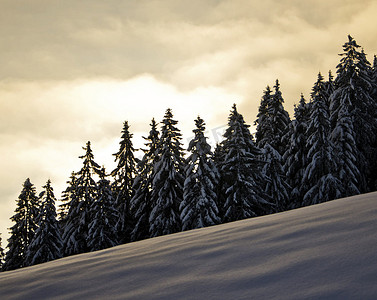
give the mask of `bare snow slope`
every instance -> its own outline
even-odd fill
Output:
[[[371,299],[377,299],[377,193],[370,193],[282,213],[146,240],[92,253],[74,256],[39,265],[0,274],[0,299],[162,299],[166,300],[187,299]]]

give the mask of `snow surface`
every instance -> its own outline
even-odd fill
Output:
[[[377,299],[377,193],[370,193],[277,214],[240,221],[151,239],[86,254],[78,255],[35,266],[8,272],[0,273],[0,299],[162,299],[166,300],[187,299],[371,299]]]

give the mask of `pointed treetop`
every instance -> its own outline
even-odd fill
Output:
[[[229,121],[233,119],[234,117],[238,115],[237,107],[235,103],[232,105],[232,107],[231,112],[228,119],[229,119]]]
[[[354,38],[350,35],[348,35],[348,42],[346,42],[343,46],[344,50],[347,51],[349,51],[346,49],[359,48],[362,46],[359,46]]]
[[[87,142],[85,147],[83,147],[81,148],[85,151],[85,155],[81,156],[78,157],[81,158],[93,158],[93,156],[91,146],[91,142],[89,141]]]
[[[274,86],[274,88],[276,92],[279,91],[280,87],[280,84],[278,79],[277,78]]]
[[[306,99],[304,97],[303,93],[301,93],[300,98],[299,104],[301,105],[305,105],[306,103]]]
[[[324,78],[321,73],[320,71],[317,76],[317,81],[319,82],[324,80]]]
[[[196,128],[192,131],[196,134],[200,132],[204,132],[205,130],[205,124],[204,120],[200,118],[200,117],[199,115],[195,121],[195,124],[197,128]]]
[[[30,178],[27,178],[24,183],[24,187],[32,187],[33,185],[30,180]]]
[[[278,79],[276,79],[276,84],[274,85],[275,93],[274,92],[273,97],[274,101],[276,101],[282,104],[283,102],[284,104],[284,100],[282,96],[282,92],[280,90],[280,84]]]
[[[333,71],[329,70],[328,75],[328,80],[331,84],[333,81],[334,75],[333,77],[332,72]]]
[[[43,190],[40,194],[41,195],[43,195],[45,192],[46,191],[53,191],[53,189],[51,185],[51,181],[49,178],[46,183],[42,188],[46,190],[44,192]]]
[[[167,119],[171,119],[173,117],[172,110],[171,108],[168,108],[165,113],[165,114],[164,118]]]
[[[321,74],[320,71],[317,78],[317,80],[314,85],[312,89],[312,91],[311,96],[313,100],[318,94],[320,94],[323,89],[324,82],[324,78]]]
[[[128,122],[127,120],[123,122],[123,127],[126,129],[130,128],[129,127]]]

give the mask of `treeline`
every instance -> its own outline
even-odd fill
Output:
[[[376,190],[377,177],[377,57],[372,66],[354,39],[350,37],[344,45],[335,80],[330,72],[326,81],[320,73],[312,89],[309,102],[302,95],[292,121],[283,105],[284,101],[278,79],[272,89],[267,86],[262,97],[256,121],[256,132],[254,138],[235,104],[231,110],[223,141],[217,145],[213,153],[205,135],[205,122],[199,116],[195,121],[194,137],[190,142],[186,153],[182,147],[180,131],[171,111],[168,108],[160,126],[152,119],[141,161],[135,158],[129,124],[124,122],[119,150],[114,154],[117,167],[109,173],[95,161],[90,142],[83,148],[82,167],[78,172],[73,172],[62,195],[58,217],[55,207],[56,199],[49,180],[38,197],[34,185],[27,179],[19,196],[8,243],[8,249],[2,266],[2,270],[11,270],[48,261],[70,255],[103,249],[125,243],[163,235],[282,211]]]

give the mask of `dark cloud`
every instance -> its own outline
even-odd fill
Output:
[[[257,41],[277,38],[274,48],[286,47],[278,43],[279,39],[292,45],[292,56],[301,50],[300,43],[311,41],[310,31],[314,28],[327,30],[336,24],[348,24],[373,2],[371,1],[288,1],[265,1],[261,2],[240,0],[216,1],[190,1],[190,3],[178,1],[119,1],[111,0],[106,2],[98,1],[62,1],[58,2],[34,1],[6,1],[3,5],[0,14],[0,34],[1,38],[0,59],[1,67],[0,78],[42,79],[66,79],[108,76],[126,79],[142,73],[148,73],[165,78],[193,60],[204,59],[219,52],[228,52],[239,47],[252,53],[257,49],[264,53],[256,60],[262,63],[274,58],[267,55],[272,52]],[[284,37],[309,29],[307,39],[294,42]],[[283,59],[285,51],[274,53]],[[254,67],[252,64],[242,66],[243,68]]]

